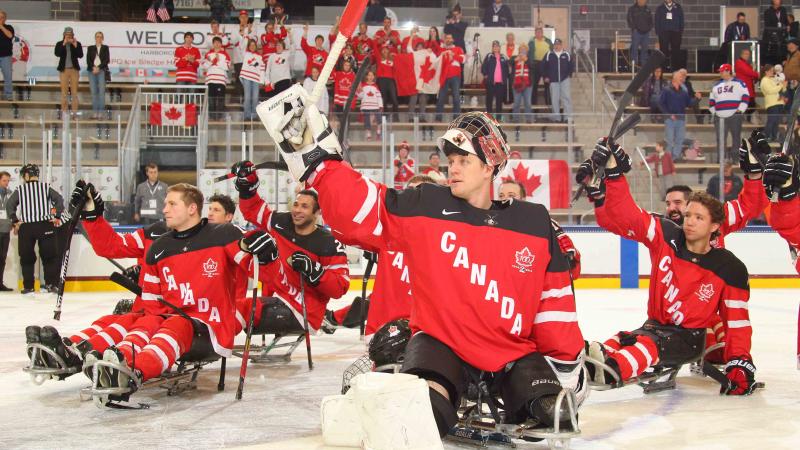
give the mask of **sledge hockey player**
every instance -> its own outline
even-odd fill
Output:
[[[371,251],[390,249],[403,252],[413,273],[411,279],[414,302],[411,324],[414,334],[407,347],[402,372],[416,375],[428,381],[430,401],[440,437],[445,435],[457,422],[460,400],[472,375],[498,375],[497,389],[503,399],[507,423],[521,423],[529,419],[546,426],[553,426],[556,395],[563,391],[559,376],[577,379],[581,371],[582,336],[577,321],[568,264],[559,249],[546,209],[542,205],[520,202],[500,203],[491,201],[491,182],[508,158],[509,150],[503,132],[489,114],[474,112],[460,115],[437,142],[449,161],[449,188],[427,184],[403,192],[365,178],[342,161],[340,144],[326,121],[301,86],[295,86],[256,109],[287,164],[292,177],[317,190],[327,223],[348,239]],[[572,361],[572,370],[554,370],[558,362]]]
[[[212,350],[223,357],[230,356],[236,327],[234,293],[234,287],[225,281],[232,278],[237,267],[248,268],[253,261],[247,253],[253,254],[261,265],[272,263],[279,256],[273,238],[263,231],[252,232],[242,237],[241,230],[230,224],[209,224],[207,219],[201,218],[203,195],[196,187],[181,182],[168,188],[164,210],[165,222],[170,231],[153,243],[148,251],[142,273],[143,280],[142,301],[162,303],[171,308],[171,315],[167,316],[155,332],[143,339],[146,345],[141,345],[142,336],[129,334],[120,345],[108,347],[103,354],[103,360],[114,367],[100,366],[100,388],[122,388],[120,398],[124,400],[147,380],[159,376],[192,347],[196,328],[207,329]]]
[[[236,175],[235,186],[239,194],[239,207],[245,220],[274,235],[281,258],[277,264],[271,264],[258,276],[264,283],[264,298],[256,306],[254,330],[267,330],[271,333],[283,334],[305,331],[302,301],[306,302],[308,324],[313,334],[320,328],[328,301],[343,296],[349,288],[349,269],[344,246],[335,239],[329,231],[317,225],[320,214],[320,207],[316,192],[302,189],[296,196],[289,212],[274,212],[256,191],[260,183],[256,172],[250,169],[253,165],[249,160],[234,164],[231,170]],[[244,318],[250,318],[251,301],[247,300],[237,302],[237,309]],[[259,327],[264,318],[270,321]]]
[[[800,249],[800,199],[798,199],[798,189],[800,189],[800,179],[798,175],[798,159],[796,155],[777,154],[770,157],[765,168],[763,183],[768,196],[772,197],[773,193],[777,192],[779,201],[771,205],[770,222],[771,226],[789,243],[797,272],[800,274],[800,260],[796,257]]]
[[[600,226],[623,237],[641,242],[649,249],[652,263],[648,305],[648,319],[643,326],[630,332],[621,332],[603,343],[595,342],[587,343],[589,357],[607,365],[622,382],[640,375],[648,368],[657,364],[667,366],[683,364],[701,356],[704,348],[706,329],[719,314],[727,329],[724,353],[726,364],[725,371],[734,388],[723,393],[730,395],[750,394],[755,387],[755,370],[750,353],[752,331],[748,314],[749,287],[747,270],[743,263],[727,250],[711,247],[711,240],[719,231],[724,220],[724,206],[705,192],[692,193],[687,206],[682,228],[670,220],[654,216],[642,210],[633,202],[625,175],[630,169],[630,157],[617,145],[608,145],[603,138],[597,144],[591,158],[580,166],[575,180],[582,183],[593,177],[594,167],[605,167],[605,193],[598,187],[587,186],[589,198],[593,202]],[[596,383],[617,384],[615,377],[599,367],[586,363]]]

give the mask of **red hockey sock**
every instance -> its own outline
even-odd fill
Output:
[[[193,336],[193,326],[191,321],[179,316],[174,316],[165,320],[153,336],[148,344],[143,347],[141,352],[137,354],[134,368],[141,371],[143,381],[156,377],[164,372],[184,353],[191,347]],[[132,361],[127,361],[130,366]]]
[[[333,313],[335,319],[339,325],[343,324],[345,318],[349,312],[352,306],[353,305],[349,305],[336,311]]]
[[[69,337],[73,343],[78,343],[84,340],[88,340],[117,320],[121,316],[117,315],[107,315],[101,317],[93,322],[91,326]]]
[[[139,316],[138,314],[123,314],[125,315],[112,316],[116,318],[88,340],[93,349],[101,353],[108,347],[119,343],[127,335],[128,331]]]
[[[636,344],[628,346],[622,346],[619,350],[609,349],[608,356],[616,362],[620,370],[620,379],[625,380],[639,375],[658,361],[658,350],[653,340],[646,336],[637,335],[636,338]]]
[[[165,320],[162,316],[145,314],[147,315],[140,315],[131,326],[130,330],[123,340],[119,343],[117,347],[125,356],[126,361],[133,361],[133,352],[139,353],[145,345],[149,343],[152,337],[160,327]]]
[[[608,349],[614,350],[618,350],[622,347],[619,341],[619,338],[616,334],[602,344]]]

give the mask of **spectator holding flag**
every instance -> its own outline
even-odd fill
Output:
[[[364,83],[357,89],[357,95],[360,102],[360,107],[363,117],[365,129],[365,136],[366,140],[370,140],[372,136],[371,132],[373,124],[376,126],[376,140],[380,140],[381,136],[380,128],[377,127],[379,115],[383,108],[383,103],[380,91],[375,82],[376,78],[373,71],[370,71],[366,74]]]
[[[176,84],[181,85],[189,85],[196,84],[198,78],[197,71],[202,57],[199,50],[193,46],[194,37],[192,32],[186,32],[184,35],[184,44],[176,49],[174,54],[175,58],[176,72]]]
[[[412,53],[416,49],[418,44],[424,44],[425,40],[421,37],[418,36],[419,30],[419,25],[414,25],[411,30],[410,35],[402,39],[401,52],[404,53]]]

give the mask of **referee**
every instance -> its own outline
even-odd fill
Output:
[[[24,183],[16,189],[6,203],[6,211],[14,226],[14,232],[19,235],[19,253],[23,279],[23,287],[22,294],[34,293],[34,270],[36,259],[34,248],[37,242],[44,272],[45,282],[41,288],[42,292],[56,292],[59,278],[59,268],[58,253],[59,245],[56,228],[63,224],[59,217],[63,210],[63,197],[46,183],[39,182],[39,167],[33,164],[27,164],[21,168],[20,175]],[[20,215],[16,215],[19,206]]]

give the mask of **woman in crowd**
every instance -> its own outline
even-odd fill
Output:
[[[438,27],[432,26],[429,30],[429,36],[425,43],[425,48],[432,50],[437,57],[441,51],[441,40],[439,34]]]
[[[513,104],[513,112],[518,123],[524,121],[516,115],[519,114],[521,104],[524,104],[525,122],[530,122],[531,112],[532,114],[531,102],[532,80],[530,66],[527,58],[528,48],[526,44],[519,45],[519,52],[512,67],[513,67],[512,75],[513,79],[512,86],[514,95]],[[517,127],[517,141],[519,136],[519,130]]]
[[[92,102],[92,119],[100,119],[105,109],[105,101],[106,79],[109,70],[108,66],[110,59],[109,47],[103,43],[104,39],[103,33],[99,31],[95,33],[95,45],[88,47],[87,52],[86,63],[88,72]]]
[[[246,47],[243,52],[243,58],[239,78],[242,85],[244,94],[243,115],[243,120],[253,120],[257,119],[255,111],[259,98],[259,88],[263,83],[265,76],[265,66],[262,59],[262,55],[258,52],[257,41],[253,39],[241,40],[241,45]]]
[[[780,94],[787,86],[787,82],[785,79],[781,82],[775,76],[775,71],[772,65],[768,64],[763,67],[761,74],[760,89],[764,96],[764,106],[766,110],[767,117],[767,121],[764,129],[764,133],[770,141],[778,141],[778,126],[784,114],[784,105],[783,100]]]
[[[640,99],[639,106],[649,107],[654,121],[660,121],[660,117],[658,115],[662,113],[659,101],[661,92],[668,87],[668,83],[663,77],[663,71],[661,67],[657,67],[642,87],[643,93]]]
[[[376,64],[377,66],[377,82],[384,102],[384,106],[387,110],[390,103],[392,106],[391,112],[396,116],[398,109],[398,102],[397,89],[394,72],[394,56],[387,45],[380,48],[380,57]]]

